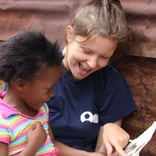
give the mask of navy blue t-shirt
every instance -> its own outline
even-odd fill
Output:
[[[109,65],[93,73],[84,79],[82,80],[77,80],[73,78],[67,70],[63,66],[63,72],[62,76],[54,88],[54,97],[52,97],[48,103],[50,114],[50,124],[56,140],[65,144],[72,147],[83,150],[88,151],[94,151],[100,126],[102,126],[107,123],[114,122],[118,121],[132,112],[137,109],[129,89],[125,80],[118,70],[113,67]]]

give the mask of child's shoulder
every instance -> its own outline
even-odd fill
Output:
[[[48,116],[49,110],[48,105],[46,103],[41,107],[40,111],[46,113]]]
[[[0,112],[0,129],[3,128],[9,128],[9,126],[8,122],[3,116],[1,112],[1,109]]]

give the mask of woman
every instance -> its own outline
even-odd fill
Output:
[[[53,131],[55,138],[58,142],[56,145],[61,151],[60,156],[100,156],[105,155],[98,151],[105,145],[107,155],[126,155],[123,149],[127,144],[129,139],[129,135],[124,130],[120,128],[122,120],[122,118],[134,111],[136,107],[129,89],[122,75],[112,66],[108,65],[110,60],[113,55],[118,43],[126,39],[128,31],[126,20],[119,1],[105,0],[95,0],[79,8],[71,24],[67,27],[66,38],[67,43],[62,52],[64,56],[63,63],[63,72],[61,77],[54,89],[54,95],[48,103],[50,111],[50,125]]]

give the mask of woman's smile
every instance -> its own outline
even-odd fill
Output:
[[[88,68],[80,63],[78,64],[79,72],[82,76],[86,76],[90,73],[91,69],[89,68]]]

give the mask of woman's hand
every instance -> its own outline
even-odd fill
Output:
[[[107,154],[109,156],[121,155],[122,156],[127,156],[125,152],[124,153],[123,148],[127,145],[130,138],[129,134],[123,130],[120,126],[114,123],[109,123],[103,126],[103,141],[106,148]]]
[[[42,147],[45,142],[47,138],[47,136],[46,131],[45,131],[43,126],[42,126],[41,122],[36,122],[35,124],[31,125],[31,126],[28,131],[27,134],[28,139],[27,144],[28,147],[32,147],[34,151],[35,149],[36,151],[41,147]]]

